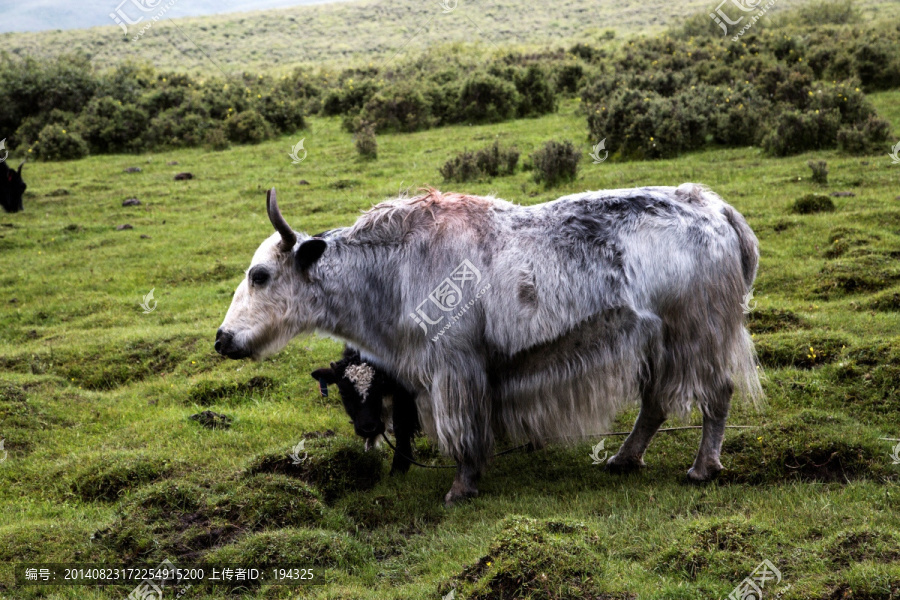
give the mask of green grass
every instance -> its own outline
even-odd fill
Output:
[[[900,438],[900,306],[900,270],[900,170],[886,154],[849,158],[832,151],[774,160],[755,148],[715,150],[649,162],[582,162],[577,181],[550,190],[535,184],[527,171],[481,183],[442,185],[437,168],[458,152],[499,141],[528,155],[549,139],[572,139],[587,156],[586,125],[573,102],[564,102],[556,115],[495,125],[378,136],[379,159],[361,162],[338,119],[310,117],[308,130],[262,144],[213,153],[195,150],[26,165],[25,213],[0,216],[0,426],[8,456],[0,468],[0,598],[125,598],[130,588],[12,587],[12,565],[17,562],[213,561],[220,564],[272,560],[317,565],[331,583],[314,589],[268,588],[235,592],[246,598],[438,598],[457,587],[457,598],[576,598],[704,599],[725,597],[765,558],[781,569],[786,599],[896,599],[900,585],[897,534],[900,529],[900,466],[891,464],[889,437]],[[738,405],[729,422],[759,428],[727,432],[722,480],[700,488],[683,481],[700,438],[695,430],[662,434],[652,443],[644,472],[621,478],[591,465],[590,448],[601,438],[498,458],[484,476],[480,498],[448,511],[440,507],[453,471],[418,469],[398,478],[387,478],[388,461],[361,452],[337,397],[321,398],[309,372],[340,355],[338,343],[305,336],[265,363],[231,362],[214,355],[212,340],[255,248],[272,231],[264,212],[264,189],[277,187],[282,210],[294,227],[311,233],[352,223],[358,213],[384,198],[429,185],[537,204],[578,190],[704,182],[743,212],[759,237],[762,254],[751,325],[766,373],[767,408],[760,413]],[[798,215],[791,208],[803,195],[850,191],[853,197],[832,197],[835,211]],[[330,430],[337,436],[307,438],[310,466],[293,471],[284,461],[303,435]],[[188,417],[207,408],[233,418],[228,429],[205,429]],[[879,109],[900,133],[897,91],[875,96]],[[828,161],[828,186],[810,182],[809,159]],[[196,588],[185,597],[226,598],[226,588]],[[303,136],[308,158],[294,166],[287,154]],[[158,306],[146,315],[139,304],[152,287]],[[616,430],[629,430],[633,409],[617,419]],[[172,181],[179,170],[195,174],[191,181]],[[123,209],[121,201],[132,196],[143,205]],[[614,452],[621,438],[608,438],[607,449]]]

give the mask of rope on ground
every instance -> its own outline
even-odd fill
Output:
[[[455,469],[458,465],[429,465],[418,462],[402,453],[393,445],[385,433],[381,433],[382,437],[388,445],[394,452],[414,465],[424,468],[439,469]],[[519,445],[494,454],[492,458],[498,457],[522,449],[534,449],[533,443],[528,443]],[[702,426],[683,426],[679,427],[663,428],[658,430],[657,433],[664,433],[678,431],[697,429],[702,429]],[[608,432],[593,434],[585,437],[627,436],[632,432]],[[744,429],[755,428],[759,426],[726,425],[726,428],[733,429]],[[563,439],[581,436],[561,436],[553,439]]]

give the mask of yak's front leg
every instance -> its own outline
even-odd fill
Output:
[[[458,465],[456,477],[443,502],[448,507],[458,502],[478,495],[477,482],[493,448],[493,435],[490,424],[490,396],[487,391],[487,379],[483,369],[466,368],[442,370],[435,378],[432,387],[432,396],[435,424],[440,447],[457,461]]]
[[[398,474],[405,474],[409,470],[413,456],[412,441],[416,432],[419,428],[419,422],[414,393],[398,386],[393,395],[393,420],[396,443],[396,451],[392,462],[391,475]]]

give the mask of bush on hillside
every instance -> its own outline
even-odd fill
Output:
[[[369,160],[375,160],[377,157],[377,143],[374,126],[367,123],[362,125],[356,133],[356,139],[355,144],[358,154],[363,158]]]
[[[73,113],[56,109],[54,109],[46,113],[42,113],[26,118],[9,141],[9,146],[13,148],[32,145],[37,141],[42,130],[48,125],[59,125],[66,129],[71,129],[71,124],[76,116]]]
[[[305,127],[304,110],[304,104],[302,100],[289,98],[286,94],[270,93],[262,96],[255,104],[257,112],[280,133],[293,133]]]
[[[135,105],[126,104],[109,97],[92,99],[82,112],[73,127],[89,145],[92,153],[129,152],[144,149],[144,137],[149,121],[147,112]]]
[[[36,142],[32,148],[32,152],[35,157],[46,160],[70,160],[82,158],[89,154],[88,144],[76,133],[66,129],[62,125],[48,124],[40,133]]]
[[[554,141],[549,141],[541,148],[533,153],[530,158],[534,169],[534,180],[539,183],[543,182],[548,188],[566,181],[571,181],[575,179],[581,154],[571,141],[558,142]]]
[[[538,116],[557,111],[557,100],[549,78],[543,69],[536,65],[529,65],[526,69],[516,71],[514,78],[514,83],[519,96],[519,101],[515,111],[518,118]]]
[[[510,119],[515,115],[520,101],[520,96],[514,84],[493,75],[480,72],[468,78],[463,84],[459,97],[459,120],[472,123],[497,122]]]
[[[390,131],[405,132],[410,132],[429,128],[433,123],[429,104],[425,97],[417,87],[407,84],[400,84],[391,86],[381,90],[368,99],[359,116],[345,123],[345,127],[354,130],[359,129],[361,123],[368,123],[378,132]]]
[[[445,181],[465,182],[494,177],[514,174],[520,154],[516,148],[502,149],[497,141],[492,145],[474,152],[464,151],[448,161],[439,170]]]
[[[230,117],[225,121],[226,134],[229,140],[236,143],[258,143],[272,137],[273,133],[271,125],[255,110],[246,110]]]

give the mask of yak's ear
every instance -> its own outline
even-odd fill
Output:
[[[324,240],[317,238],[312,238],[301,243],[298,247],[295,253],[295,265],[299,270],[304,271],[313,265],[322,255],[327,248],[327,244]]]

